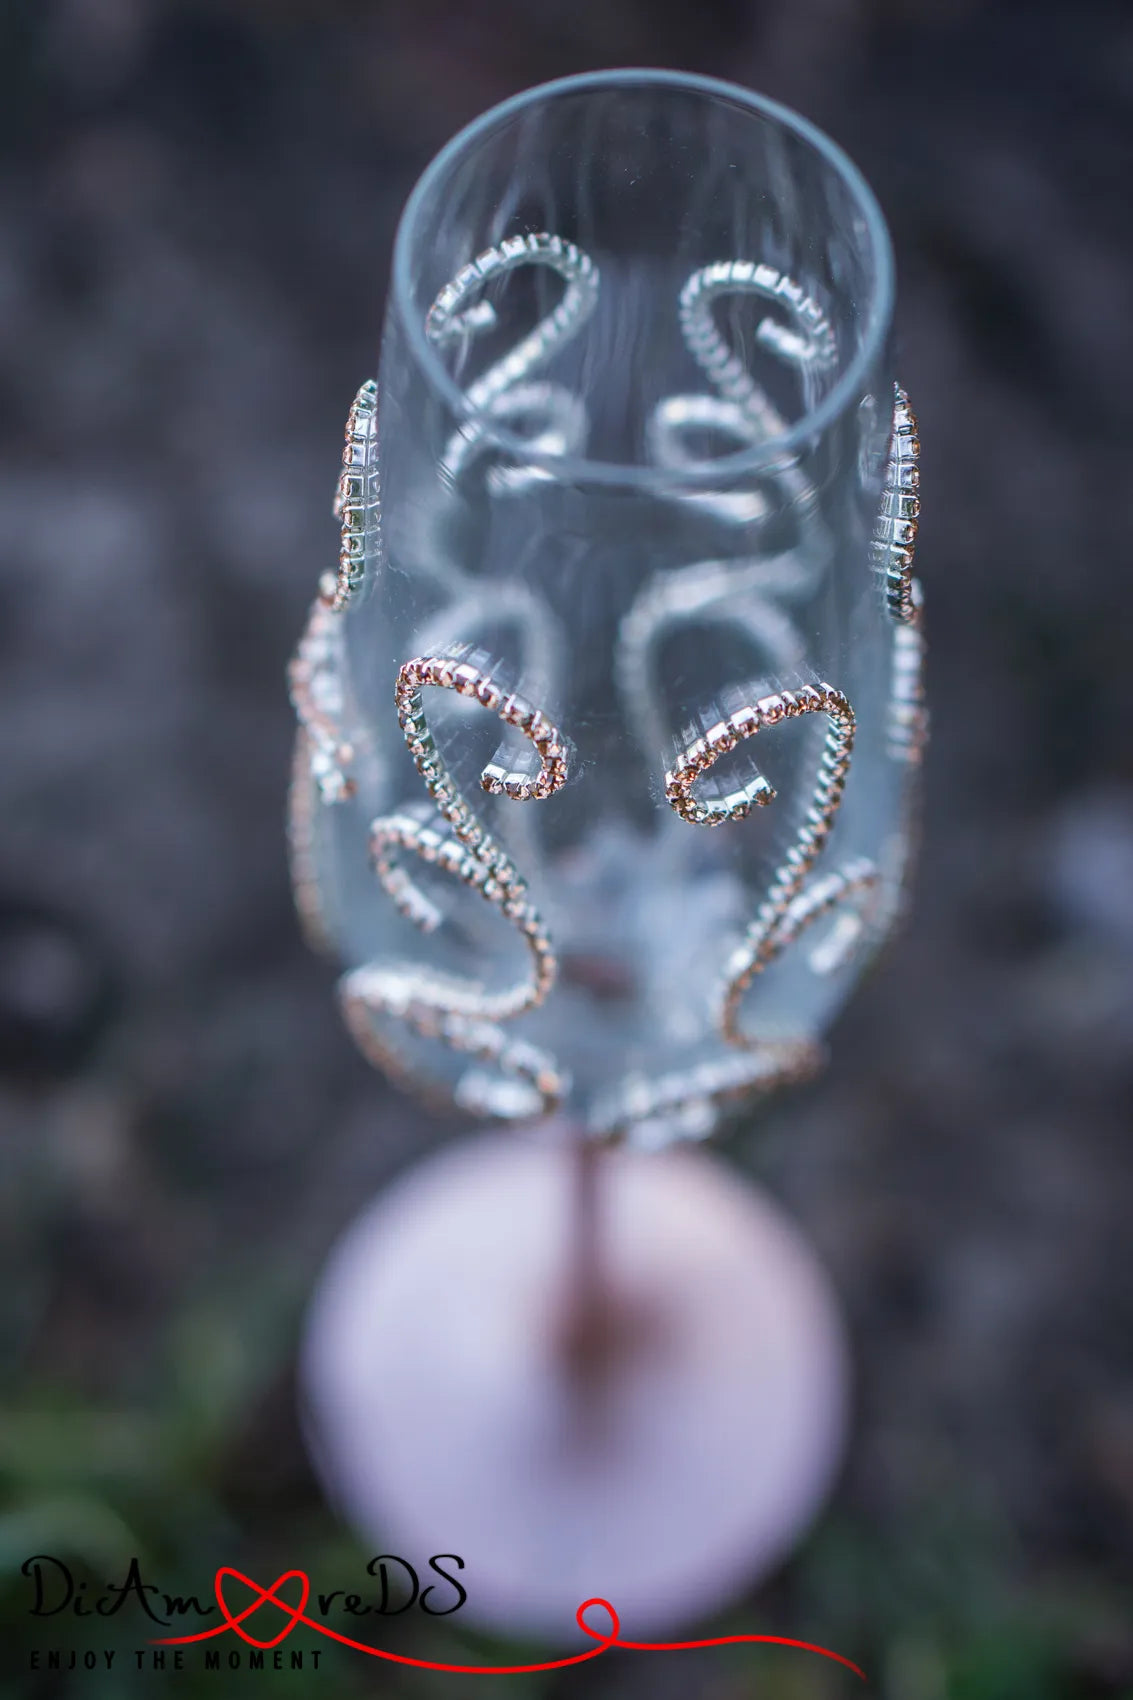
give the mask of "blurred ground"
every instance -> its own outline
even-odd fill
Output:
[[[288,0],[164,5],[135,0],[0,4],[0,773],[0,1215],[5,1262],[0,1325],[14,1371],[0,1438],[10,1695],[139,1693],[170,1679],[187,1695],[205,1678],[34,1678],[24,1668],[35,1634],[18,1565],[31,1551],[68,1552],[103,1576],[140,1551],[166,1576],[201,1582],[222,1559],[266,1579],[294,1562],[331,1577],[358,1559],[321,1504],[296,1435],[290,1372],[296,1319],[318,1262],[360,1201],[419,1148],[420,1126],[353,1053],[333,1010],[331,973],[301,946],[290,910],[280,822],[292,724],[282,674],[317,576],[336,549],[329,507],[347,401],[374,363],[393,224],[406,191],[435,148],[473,114],[518,88],[571,70],[638,61],[723,74],[796,105],[848,147],[878,191],[898,248],[902,377],[922,419],[925,501],[919,564],[929,599],[934,730],[924,851],[913,924],[840,1023],[831,1073],[736,1139],[731,1151],[788,1201],[834,1270],[854,1328],[860,1381],[854,1448],[831,1512],[801,1555],[729,1625],[811,1637],[861,1659],[888,1700],[1071,1700],[1133,1694],[1133,1254],[1133,744],[1128,469],[1133,413],[1129,184],[1133,160],[1133,15],[1124,4],[899,0],[530,0]],[[848,1691],[840,1675],[801,1661],[687,1655],[687,1663],[614,1664],[537,1686],[480,1683],[476,1694],[813,1698]],[[323,1694],[449,1694],[424,1678],[376,1676],[345,1655],[317,1678]]]

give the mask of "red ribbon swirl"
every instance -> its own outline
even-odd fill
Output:
[[[217,1570],[214,1582],[215,1597],[224,1622],[194,1635],[156,1639],[153,1645],[182,1645],[208,1640],[232,1631],[250,1646],[262,1650],[277,1648],[299,1623],[328,1639],[373,1657],[408,1666],[449,1673],[494,1675],[543,1673],[587,1662],[616,1646],[624,1650],[647,1652],[688,1650],[743,1643],[771,1644],[812,1652],[847,1667],[864,1681],[864,1672],[853,1661],[829,1649],[797,1639],[763,1634],[744,1634],[674,1642],[640,1642],[621,1639],[619,1616],[610,1602],[597,1596],[582,1602],[576,1613],[577,1626],[596,1645],[575,1655],[541,1663],[498,1666],[455,1664],[417,1659],[382,1649],[347,1637],[308,1617],[304,1612],[310,1595],[310,1578],[299,1569],[283,1573],[266,1589],[234,1568],[225,1566]],[[283,1628],[271,1639],[258,1639],[244,1628],[245,1620],[268,1604],[277,1607],[287,1618]],[[255,1596],[248,1605],[234,1615],[224,1597],[225,1578],[239,1582]],[[601,1607],[609,1617],[609,1628],[601,1633],[585,1620],[592,1607]],[[280,1589],[297,1578],[301,1594],[295,1605],[280,1597]]]

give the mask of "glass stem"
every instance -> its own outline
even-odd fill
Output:
[[[560,1336],[561,1361],[569,1379],[582,1390],[604,1379],[618,1348],[620,1333],[610,1285],[603,1228],[604,1179],[607,1171],[607,1155],[601,1143],[579,1136],[572,1143],[570,1155],[571,1198],[568,1225],[568,1261],[565,1305]]]

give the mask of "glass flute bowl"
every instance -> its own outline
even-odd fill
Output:
[[[712,1133],[725,1113],[820,1066],[821,1036],[900,912],[925,732],[919,587],[913,575],[918,483],[916,422],[891,370],[892,255],[871,191],[840,150],[801,118],[743,89],[682,74],[629,70],[572,78],[520,95],[482,117],[442,150],[413,191],[397,235],[378,382],[365,382],[350,413],[337,507],[343,531],[339,571],[325,574],[290,674],[300,724],[291,804],[291,852],[299,906],[312,936],[341,956],[344,1016],[367,1054],[401,1081],[480,1115],[522,1120],[561,1111],[590,1136],[653,1146]]]

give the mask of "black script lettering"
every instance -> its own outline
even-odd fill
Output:
[[[205,1670],[219,1670],[220,1666],[220,1654],[218,1650],[206,1650],[205,1655]]]
[[[369,1608],[363,1604],[361,1596],[353,1593],[347,1595],[344,1601],[344,1611],[352,1615],[367,1615]]]
[[[81,1595],[87,1586],[87,1582],[83,1581],[79,1583],[79,1590],[73,1602],[73,1611],[75,1615],[92,1615],[89,1608],[82,1602]]]
[[[184,1616],[190,1610],[194,1611],[198,1616],[209,1615],[217,1609],[215,1605],[202,1606],[197,1597],[192,1595],[185,1598],[178,1596],[172,1596],[164,1595],[166,1615],[171,1618],[175,1614]]]
[[[120,1586],[106,1585],[108,1594],[118,1594],[118,1599],[107,1610],[103,1609],[104,1601],[100,1598],[96,1607],[100,1615],[107,1616],[115,1615],[125,1602],[128,1594],[133,1593],[138,1603],[152,1621],[166,1626],[169,1620],[160,1616],[150,1608],[149,1602],[144,1598],[147,1592],[160,1592],[155,1586],[142,1583],[138,1559],[136,1556],[131,1559],[125,1580]]]
[[[26,1560],[21,1567],[21,1574],[35,1579],[36,1599],[31,1609],[31,1615],[50,1616],[62,1611],[71,1600],[74,1589],[73,1579],[67,1566],[60,1560],[49,1555],[40,1554]],[[65,1584],[66,1592],[58,1604],[45,1608],[44,1574],[41,1565],[52,1565],[55,1571],[54,1580],[59,1584]]]
[[[337,1597],[343,1594],[344,1590],[336,1590],[326,1594],[319,1594],[318,1599],[320,1614],[326,1617],[329,1611],[331,1602]]]
[[[398,1615],[412,1607],[418,1597],[419,1585],[417,1574],[411,1565],[396,1555],[382,1554],[371,1560],[367,1567],[368,1574],[372,1576],[379,1575],[381,1584],[381,1603],[375,1609],[379,1615]],[[387,1559],[400,1565],[408,1574],[412,1581],[412,1593],[405,1603],[392,1610],[389,1609],[390,1587],[385,1563]]]
[[[454,1587],[458,1596],[455,1603],[444,1609],[430,1607],[427,1603],[429,1596],[434,1592],[436,1585],[432,1584],[424,1589],[420,1597],[420,1608],[429,1615],[448,1615],[460,1609],[467,1599],[467,1592],[454,1576],[442,1569],[438,1561],[442,1558],[452,1560],[458,1568],[464,1569],[464,1560],[457,1554],[439,1554],[429,1559],[429,1567]]]

